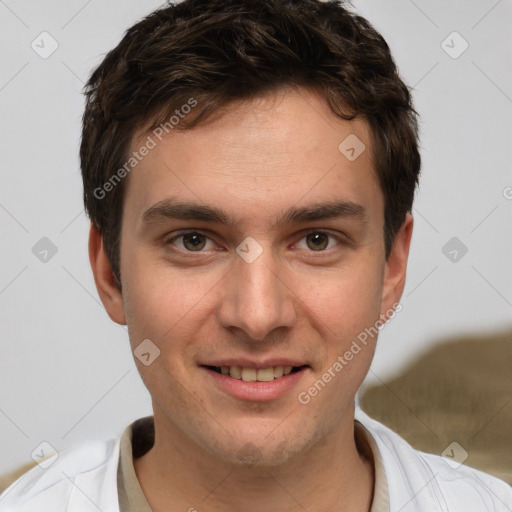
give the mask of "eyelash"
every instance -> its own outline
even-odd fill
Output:
[[[331,239],[335,239],[338,243],[334,246],[342,245],[344,242],[347,243],[341,236],[337,236],[327,231],[319,229],[312,229],[306,233],[300,238],[299,242],[307,238],[308,235],[313,234],[322,234],[328,236],[330,240],[329,239],[328,246]],[[172,245],[176,240],[181,239],[186,235],[195,234],[201,235],[213,243],[213,240],[201,231],[193,230],[188,231],[182,232],[165,241],[165,245]],[[185,249],[181,249],[176,248],[177,252],[185,253],[188,255],[202,255],[207,251],[201,250],[196,251],[192,251]],[[312,250],[307,251],[313,254],[329,253],[333,248],[316,251]]]

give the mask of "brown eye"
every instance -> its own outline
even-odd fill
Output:
[[[306,240],[309,248],[315,251],[320,251],[325,249],[328,245],[329,241],[329,237],[327,234],[319,232],[315,232],[307,235]]]
[[[190,233],[182,235],[183,241],[183,245],[187,250],[194,251],[199,251],[203,249],[206,244],[206,237],[198,233]]]

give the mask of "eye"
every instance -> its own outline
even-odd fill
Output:
[[[339,245],[340,240],[333,235],[322,231],[315,231],[309,233],[304,237],[301,240],[297,246],[300,249],[309,249],[317,252],[324,251],[329,248]],[[307,247],[300,247],[300,243],[304,240]],[[338,242],[336,243],[331,243],[332,239]]]
[[[213,245],[213,242],[207,237],[203,233],[195,232],[182,233],[170,239],[167,243],[175,245],[180,249],[190,252],[199,252],[203,250],[209,243]],[[179,244],[174,242],[179,241]]]

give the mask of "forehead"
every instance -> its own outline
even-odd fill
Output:
[[[127,213],[132,212],[134,221],[141,217],[147,209],[170,196],[207,205],[215,204],[233,212],[232,219],[246,220],[266,217],[271,224],[273,214],[288,205],[314,203],[329,200],[343,200],[356,204],[362,203],[365,208],[378,214],[383,208],[383,200],[373,164],[370,131],[365,120],[343,121],[332,112],[323,97],[313,91],[305,89],[283,89],[255,99],[233,102],[207,122],[186,130],[173,129],[179,122],[179,114],[167,128],[138,134],[132,141],[131,152],[138,151],[144,144],[152,147],[129,176],[125,200]]]

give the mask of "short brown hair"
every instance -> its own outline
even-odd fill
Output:
[[[313,87],[323,94],[333,112],[345,120],[361,117],[369,123],[373,145],[373,156],[385,204],[384,238],[387,258],[392,247],[394,238],[412,204],[421,164],[418,148],[418,125],[409,90],[400,78],[387,43],[366,19],[351,12],[338,1],[321,2],[317,0],[186,0],[160,8],[130,28],[116,48],[110,51],[92,74],[85,87],[86,103],[80,152],[86,212],[100,232],[117,281],[120,287],[120,235],[126,177],[133,165],[127,168],[128,154],[134,134],[143,128],[148,131],[167,121],[168,128],[189,129],[208,119],[212,114],[233,100],[248,99],[285,86]],[[191,97],[195,103],[193,115],[181,116],[178,124],[168,122],[182,105],[191,104]]]

